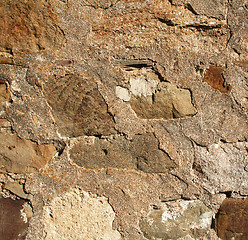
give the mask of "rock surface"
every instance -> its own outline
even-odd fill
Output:
[[[13,200],[9,198],[3,199],[5,198],[0,198],[0,208],[1,212],[0,219],[1,228],[0,231],[0,235],[1,239],[11,240],[15,239],[20,240],[25,239],[27,232],[28,223],[24,221],[23,217],[22,219],[21,211],[25,202],[24,200]]]
[[[70,151],[70,158],[78,165],[82,167],[91,169],[94,168],[106,168],[110,167],[115,168],[123,168],[140,170],[146,172],[155,173],[159,173],[168,172],[168,170],[175,167],[176,165],[169,157],[166,153],[159,148],[159,144],[157,139],[151,134],[145,134],[141,135],[137,135],[130,141],[129,141],[123,137],[119,137],[108,141],[103,139],[93,138],[91,142],[84,141],[75,144]]]
[[[92,196],[85,192],[76,189],[74,190],[63,195],[63,196],[54,198],[48,206],[44,206],[44,211],[43,220],[47,234],[44,239],[54,240],[57,239],[72,239],[79,240],[83,239],[87,240],[96,239],[103,239],[110,240],[114,239],[118,240],[122,237],[118,231],[112,229],[112,225],[115,215],[111,207],[108,203],[106,198],[102,197]]]
[[[243,240],[247,239],[248,235],[247,223],[248,219],[247,220],[248,203],[247,199],[235,199],[229,198],[231,199],[225,199],[222,204],[218,212],[216,222],[216,227],[218,235],[221,239],[232,239]]]
[[[76,239],[82,228],[85,235],[97,239],[110,237],[127,240],[166,239],[218,239],[219,230],[210,227],[210,217],[203,218],[201,212],[209,213],[215,218],[225,198],[239,199],[248,196],[248,160],[247,152],[248,126],[247,51],[248,8],[246,0],[145,0],[39,0],[21,1],[2,0],[0,8],[0,142],[0,162],[2,169],[0,176],[0,196],[13,199],[24,198],[31,209],[25,218],[30,218],[26,240],[42,240],[46,238]],[[161,217],[165,212],[169,214],[181,214],[172,221],[161,222]],[[57,221],[49,213],[52,208]],[[243,219],[238,213],[233,219]],[[67,224],[75,232],[66,229]],[[238,231],[234,238],[241,236]],[[183,209],[186,205],[191,208]]]
[[[23,173],[30,173],[41,168],[45,166],[51,158],[55,155],[56,151],[55,147],[52,145],[38,145],[28,140],[24,140],[20,139],[17,135],[12,134],[0,133],[0,158],[1,170],[2,172]]]
[[[177,239],[182,238],[187,236],[192,237],[189,239],[196,239],[202,236],[208,232],[210,228],[212,221],[212,217],[213,213],[203,203],[198,200],[187,201],[183,200],[179,200],[177,201],[172,201],[167,203],[160,209],[152,209],[149,214],[147,218],[142,219],[139,224],[142,232],[147,239]]]
[[[0,21],[1,31],[2,35],[0,39],[0,47],[1,51],[30,51],[28,52],[39,51],[45,49],[53,49],[62,46],[65,40],[63,32],[57,24],[56,14],[52,10],[49,2],[41,0],[37,1],[27,1],[23,0],[19,1],[15,1],[3,0],[1,6],[1,10]]]

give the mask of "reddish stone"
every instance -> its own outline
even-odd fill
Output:
[[[230,198],[224,200],[217,214],[216,221],[216,228],[218,236],[222,239],[227,240],[235,239],[236,240],[247,240],[248,238],[248,199],[234,199]]]
[[[230,85],[226,85],[225,81],[222,74],[225,68],[223,67],[209,66],[209,68],[206,72],[204,79],[204,83],[205,82],[213,88],[223,93],[227,93],[230,92],[231,88],[231,86]]]
[[[21,215],[21,211],[22,207],[25,202],[24,200],[13,200],[9,198],[5,199],[6,198],[1,198],[0,201],[0,239],[5,240],[24,240],[26,235],[26,230],[28,226],[28,223],[25,223]]]

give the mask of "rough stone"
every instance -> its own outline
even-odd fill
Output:
[[[248,221],[248,200],[246,199],[236,199],[230,198],[224,200],[217,214],[216,219],[216,230],[218,234],[218,236],[222,239],[227,240],[231,239],[244,240],[248,238],[248,227],[247,229]]]
[[[208,83],[211,87],[217,90],[218,90],[223,93],[227,93],[230,92],[231,88],[230,85],[227,85],[224,79],[222,74],[225,68],[223,67],[209,66],[209,68],[206,72],[204,79],[204,82]]]
[[[50,204],[44,207],[43,222],[45,226],[45,231],[47,234],[44,239],[50,240],[61,239],[72,239],[79,240],[83,239],[88,240],[97,239],[95,240],[105,239],[103,240],[121,239],[120,233],[112,228],[112,223],[116,215],[105,197],[99,197],[83,191],[79,189],[75,189],[73,190],[53,199]]]
[[[158,86],[158,90],[154,94],[147,96],[132,96],[130,102],[131,106],[136,113],[138,117],[150,119],[157,119],[162,118],[167,119],[178,118],[195,115],[197,112],[191,101],[191,96],[189,91],[185,89],[180,89],[173,85],[169,83],[160,83]]]
[[[107,167],[117,168],[136,169],[141,171],[154,173],[163,172],[168,172],[168,170],[174,168],[176,165],[163,150],[158,149],[158,141],[153,134],[144,134],[142,135],[137,135],[130,141],[123,137],[118,137],[114,139],[110,140],[100,139],[96,138],[89,142],[85,141],[77,143],[71,148],[70,152],[70,156],[74,163],[82,167],[87,168],[109,168]]]
[[[10,92],[8,87],[5,81],[4,81],[0,79],[0,103],[3,102],[7,101],[8,103],[11,99]]]
[[[247,163],[248,154],[247,153],[247,143],[243,142],[235,144],[229,143],[224,143],[220,142],[220,143],[213,144],[206,148],[198,146],[195,147],[195,159],[193,167],[198,180],[197,180],[204,188],[213,193],[216,192],[228,192],[233,191],[242,192],[242,194],[248,194],[247,183],[247,179],[248,173],[244,170]]]
[[[8,182],[4,184],[4,188],[10,191],[14,194],[24,199],[26,199],[30,196],[28,194],[24,192],[24,190],[23,185],[18,183],[19,182]]]
[[[108,107],[106,103],[98,90],[97,85],[94,79],[86,74],[82,75],[70,75],[72,74],[58,78],[54,77],[45,83],[44,87],[48,102],[52,108],[53,113],[60,132],[63,136],[75,137],[85,135],[109,135],[114,133],[114,123],[112,117],[108,112]]]
[[[213,212],[202,203],[201,201],[197,200],[188,201],[182,200],[175,201],[171,201],[167,203],[160,209],[153,208],[150,212],[147,218],[142,219],[139,223],[141,230],[146,238],[151,239],[180,239],[184,237],[193,237],[189,239],[197,239],[201,237],[210,230],[212,219]]]
[[[63,32],[58,25],[55,12],[53,11],[49,2],[41,0],[37,1],[32,0],[30,1],[20,0],[22,1],[16,1],[4,0],[1,5],[0,24],[1,33],[0,44],[0,51],[34,51],[34,52],[46,49],[54,49],[58,48],[62,46],[65,40]]]
[[[1,212],[0,217],[0,226],[1,224],[0,233],[0,239],[11,240],[15,239],[20,240],[24,240],[27,232],[28,223],[22,218],[21,211],[25,202],[24,200],[13,200],[9,198],[3,199],[5,198],[1,198],[0,201],[0,208]]]
[[[129,92],[128,89],[118,86],[116,88],[116,93],[117,97],[118,97],[123,100],[125,101],[129,101],[131,97]]]
[[[55,147],[51,144],[47,145],[39,145],[29,140],[25,140],[18,138],[18,136],[14,134],[0,133],[0,157],[1,171],[5,172],[5,171],[9,172],[18,173],[30,173],[41,168],[45,166],[50,159],[55,155],[56,151]]]

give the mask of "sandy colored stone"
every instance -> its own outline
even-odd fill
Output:
[[[9,88],[6,83],[5,81],[0,79],[0,103],[3,102],[7,101],[7,102],[11,100],[11,96],[10,93]]]
[[[180,89],[172,85],[173,84],[163,82],[158,85],[158,88],[155,93],[151,94],[148,96],[132,96],[131,101],[130,99],[130,104],[132,108],[136,113],[138,117],[150,119],[157,119],[162,118],[166,119],[179,118],[187,116],[192,116],[197,112],[191,101],[191,96],[189,91],[185,89]]]
[[[45,166],[50,159],[55,155],[56,151],[55,147],[51,144],[45,145],[39,145],[29,140],[25,140],[18,138],[18,136],[14,134],[0,133],[0,160],[1,170],[4,171],[16,173],[30,173],[41,168]]]
[[[30,1],[20,0],[22,1],[16,1],[4,0],[1,5],[0,24],[1,33],[0,42],[0,50],[15,51],[34,51],[36,52],[41,50],[48,49],[58,48],[62,46],[65,40],[64,35],[58,24],[56,19],[56,15],[53,11],[49,2],[41,0],[37,1],[32,0]]]
[[[216,219],[216,230],[220,238],[226,240],[232,239],[239,240],[246,240],[248,237],[248,227],[247,229],[248,221],[248,200],[246,199],[237,199],[232,198],[228,199],[225,199],[222,204],[217,214]]]
[[[201,201],[197,200],[188,201],[182,200],[175,201],[171,201],[167,203],[161,208],[152,208],[147,218],[142,218],[139,224],[142,232],[147,239],[180,239],[184,237],[191,239],[198,239],[208,232],[211,226],[213,212],[204,205]]]
[[[44,206],[43,221],[45,228],[44,230],[47,234],[44,239],[50,240],[61,239],[69,239],[82,240],[80,239],[90,240],[94,239],[98,240],[102,239],[106,240],[121,239],[120,233],[112,228],[112,224],[115,217],[115,214],[105,197],[99,197],[78,189],[73,190],[53,199],[49,205]]]

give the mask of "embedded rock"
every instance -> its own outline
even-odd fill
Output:
[[[49,205],[44,206],[43,222],[45,226],[45,230],[47,233],[44,239],[48,240],[63,239],[72,239],[79,240],[83,239],[88,240],[94,239],[115,240],[121,239],[120,233],[112,228],[112,224],[115,216],[115,214],[108,202],[106,198],[95,196],[79,189],[75,189],[53,199]]]
[[[191,95],[189,90],[184,89],[180,89],[173,85],[169,83],[160,83],[155,93],[152,93],[147,96],[132,96],[130,102],[131,107],[136,113],[138,117],[150,119],[157,119],[162,118],[166,119],[179,118],[189,116],[193,116],[197,112],[191,101]]]
[[[10,191],[14,194],[24,199],[27,199],[29,195],[28,194],[24,192],[24,188],[22,184],[20,184],[17,182],[6,182],[8,183],[4,184],[4,188]]]
[[[231,88],[230,85],[228,85],[226,84],[222,74],[225,68],[223,67],[210,66],[208,70],[207,70],[204,78],[204,82],[208,83],[211,87],[223,93],[227,93],[230,92]]]
[[[188,201],[182,200],[175,201],[171,201],[167,203],[166,202],[162,208],[152,209],[147,217],[140,220],[139,224],[140,228],[144,235],[148,239],[180,239],[184,237],[189,237],[189,239],[198,239],[203,236],[210,230],[212,219],[213,212],[202,203],[201,201],[197,200]]]
[[[50,79],[46,82],[44,87],[47,100],[50,105],[60,132],[62,136],[77,137],[83,135],[109,135],[114,133],[114,123],[111,115],[109,114],[107,105],[100,93],[94,78],[88,76],[87,74],[83,75],[68,75],[57,78]]]
[[[0,104],[1,102],[10,101],[11,99],[10,92],[8,87],[5,81],[4,81],[0,79]]]
[[[241,240],[246,240],[248,237],[248,227],[247,229],[248,223],[248,200],[246,199],[237,199],[232,198],[228,199],[225,199],[222,204],[217,214],[216,219],[216,229],[219,237],[224,240],[234,239]]]
[[[84,141],[76,143],[70,150],[70,156],[74,163],[82,167],[87,168],[93,169],[98,168],[106,168],[110,167],[115,168],[119,168],[134,169],[152,173],[166,172],[170,169],[174,168],[176,165],[169,157],[167,153],[159,149],[158,148],[158,141],[153,134],[144,134],[142,135],[137,135],[130,141],[123,137],[118,137],[110,140],[94,138],[90,141]]]
[[[55,155],[56,151],[55,147],[51,144],[45,145],[39,145],[29,140],[25,140],[21,139],[16,135],[14,134],[0,133],[0,159],[1,171],[5,172],[22,173],[30,173],[41,168],[45,166],[51,158]]]
[[[23,200],[13,200],[9,198],[0,198],[0,212],[1,210],[0,219],[0,226],[1,224],[0,233],[0,238],[6,240],[11,240],[15,239],[18,240],[22,240],[26,238],[28,223],[23,217],[21,212],[24,206],[25,201]]]

